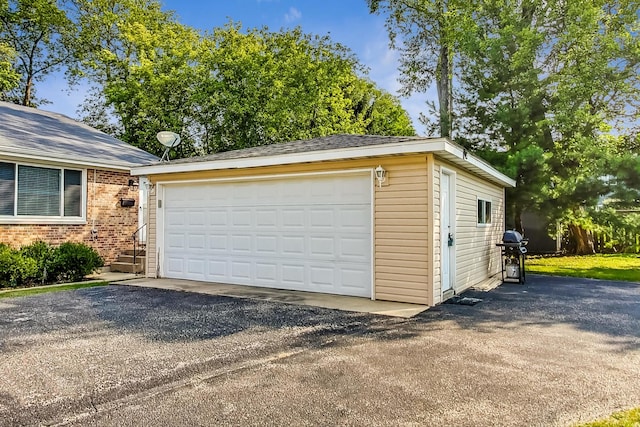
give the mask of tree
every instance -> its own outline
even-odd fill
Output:
[[[12,64],[15,58],[15,52],[7,45],[3,43],[0,43],[0,100],[4,100],[4,94],[9,91],[17,87],[20,81],[20,75],[14,68]]]
[[[162,147],[155,142],[155,133],[164,129],[181,133],[183,142],[172,155],[182,157],[339,133],[365,133],[369,131],[385,134],[414,134],[409,117],[395,98],[377,89],[374,84],[359,75],[366,72],[347,48],[331,42],[329,38],[303,34],[301,29],[271,33],[267,28],[253,29],[243,33],[240,26],[232,23],[209,34],[200,35],[176,22],[149,2],[143,5],[152,9],[145,13],[123,10],[113,14],[102,11],[100,19],[94,19],[95,11],[87,16],[93,28],[82,33],[88,40],[87,45],[96,44],[85,53],[80,71],[102,88],[103,98],[93,97],[87,112],[111,112],[117,120],[118,137],[150,152],[159,153]],[[93,114],[91,123],[105,126],[104,114]],[[104,34],[111,34],[112,40],[106,44]],[[87,7],[95,7],[97,2],[90,2]]]
[[[266,28],[249,30],[246,34],[241,32],[241,27],[231,23],[225,27],[216,29],[205,42],[206,49],[199,65],[200,84],[194,91],[199,109],[199,121],[206,130],[207,142],[203,144],[207,152],[212,152],[314,137],[337,133],[365,133],[370,130],[385,134],[415,134],[410,122],[398,101],[376,89],[374,84],[357,75],[366,72],[349,50],[325,37],[304,34],[299,28],[284,32],[271,32]],[[384,111],[393,121],[386,122],[378,116]]]
[[[0,0],[0,41],[7,45],[15,52],[16,60],[15,68],[21,78],[18,86],[6,97],[21,105],[34,106],[39,102],[34,96],[34,84],[49,74],[59,70],[71,59],[73,50],[71,46],[74,39],[74,27],[63,10],[59,8],[56,1],[48,0]]]
[[[466,128],[467,144],[493,160],[516,177],[519,187],[508,195],[512,216],[518,226],[521,211],[534,207],[567,224],[578,253],[593,252],[590,230],[593,226],[588,207],[595,206],[598,197],[610,192],[610,186],[602,177],[613,172],[622,139],[613,137],[617,133],[624,134],[629,131],[627,117],[637,118],[640,95],[640,51],[637,34],[639,2],[634,0],[565,2],[561,1],[524,0],[515,3],[502,0],[484,1],[474,15],[475,29],[462,47],[466,68],[461,78],[461,104]]]
[[[402,90],[402,95],[409,95],[415,92],[424,92],[435,82],[438,98],[438,108],[432,107],[438,118],[438,126],[441,137],[452,137],[453,109],[453,82],[456,48],[466,32],[474,2],[454,0],[367,0],[371,13],[387,13],[386,23],[392,48],[399,48],[402,55],[400,59],[400,67]]]

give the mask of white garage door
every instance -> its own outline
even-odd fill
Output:
[[[164,277],[309,291],[356,296],[371,297],[371,215],[371,178],[369,173],[320,175],[251,181],[193,183],[164,186],[164,236],[163,273]]]

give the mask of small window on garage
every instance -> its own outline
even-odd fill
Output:
[[[482,199],[478,198],[477,203],[477,225],[484,225],[491,224],[492,220],[492,203],[490,200]]]

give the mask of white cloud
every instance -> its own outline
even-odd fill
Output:
[[[302,13],[296,8],[294,7],[290,7],[289,11],[284,15],[284,18],[287,23],[290,23],[298,20],[302,17]]]

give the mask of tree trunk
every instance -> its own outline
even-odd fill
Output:
[[[449,48],[444,41],[440,47],[440,49],[438,60],[436,82],[439,105],[439,114],[440,136],[443,137],[451,137],[451,117],[452,109],[450,57]]]
[[[26,82],[24,94],[22,102],[23,107],[24,106],[31,106],[31,94],[33,83],[33,76],[29,75]]]
[[[568,226],[571,236],[574,241],[575,245],[575,255],[587,255],[595,253],[595,248],[592,233],[589,231],[576,224],[569,224]]]
[[[522,222],[522,214],[523,210],[521,206],[517,203],[515,205],[513,221],[514,219],[514,229],[520,233],[524,236],[525,236],[525,231]]]

